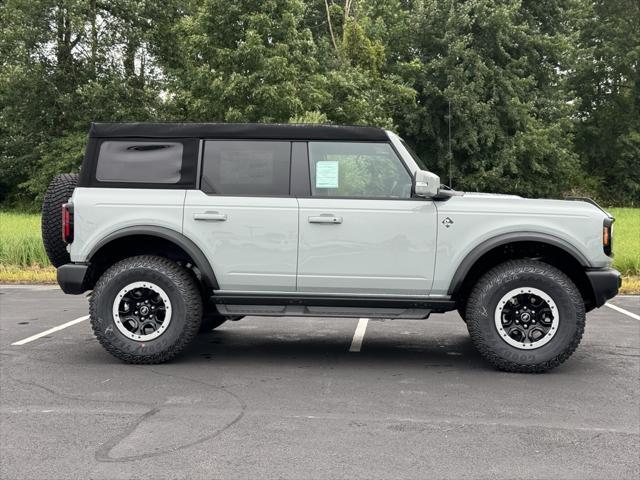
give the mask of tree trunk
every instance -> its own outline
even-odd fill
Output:
[[[95,78],[97,73],[96,71],[97,57],[98,39],[97,24],[97,9],[96,0],[90,0],[90,10],[91,32],[91,69],[93,77]]]

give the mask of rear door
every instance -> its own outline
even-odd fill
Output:
[[[308,144],[311,190],[311,197],[299,198],[299,231],[298,291],[330,294],[427,295],[431,288],[434,269],[436,240],[436,211],[433,201],[411,198],[412,177],[389,143],[312,141]]]
[[[259,291],[290,292],[296,289],[297,244],[298,240],[298,205],[296,199],[289,196],[291,163],[291,142],[286,141],[246,140],[207,140],[203,147],[200,189],[186,192],[183,233],[198,245],[209,259],[221,290],[246,292]]]

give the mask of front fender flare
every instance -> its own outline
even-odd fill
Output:
[[[512,232],[498,235],[482,242],[473,249],[463,260],[458,267],[451,281],[448,291],[448,295],[453,295],[460,289],[467,275],[473,266],[484,254],[497,247],[511,243],[518,242],[536,242],[545,243],[559,248],[571,255],[577,261],[586,268],[590,266],[588,259],[574,246],[562,239],[552,235],[538,232]]]

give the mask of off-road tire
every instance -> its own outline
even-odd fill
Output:
[[[482,276],[470,293],[466,310],[467,325],[472,342],[482,356],[495,367],[506,372],[539,373],[547,371],[560,365],[572,355],[581,341],[585,326],[585,309],[582,296],[570,278],[555,267],[539,261],[527,260],[512,260],[497,266]],[[556,332],[549,342],[537,348],[526,350],[522,350],[507,343],[501,338],[494,322],[494,315],[499,301],[507,292],[523,286],[535,287],[546,293],[557,305],[559,316],[559,324]]]
[[[90,322],[95,335],[102,346],[111,354],[127,363],[138,364],[154,364],[166,362],[180,354],[196,335],[200,327],[202,318],[202,299],[199,286],[191,273],[185,268],[166,258],[151,255],[130,257],[115,264],[106,271],[97,282],[90,299]],[[124,286],[139,281],[146,281],[154,283],[164,290],[171,301],[172,309],[171,321],[166,330],[158,338],[145,342],[139,342],[128,338],[119,331],[115,324],[112,308],[116,295]]]
[[[55,177],[48,186],[42,205],[41,228],[44,247],[48,257],[53,266],[58,267],[70,262],[70,256],[66,249],[66,245],[62,238],[62,205],[68,202],[78,182],[78,174],[62,174]]]

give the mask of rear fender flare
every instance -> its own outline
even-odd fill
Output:
[[[219,289],[218,283],[210,263],[200,248],[192,241],[182,234],[166,227],[154,226],[143,226],[127,227],[116,231],[108,235],[93,247],[87,257],[90,261],[99,250],[113,241],[124,237],[138,235],[145,235],[152,236],[167,240],[182,248],[193,260],[200,271],[204,284],[215,290]]]

